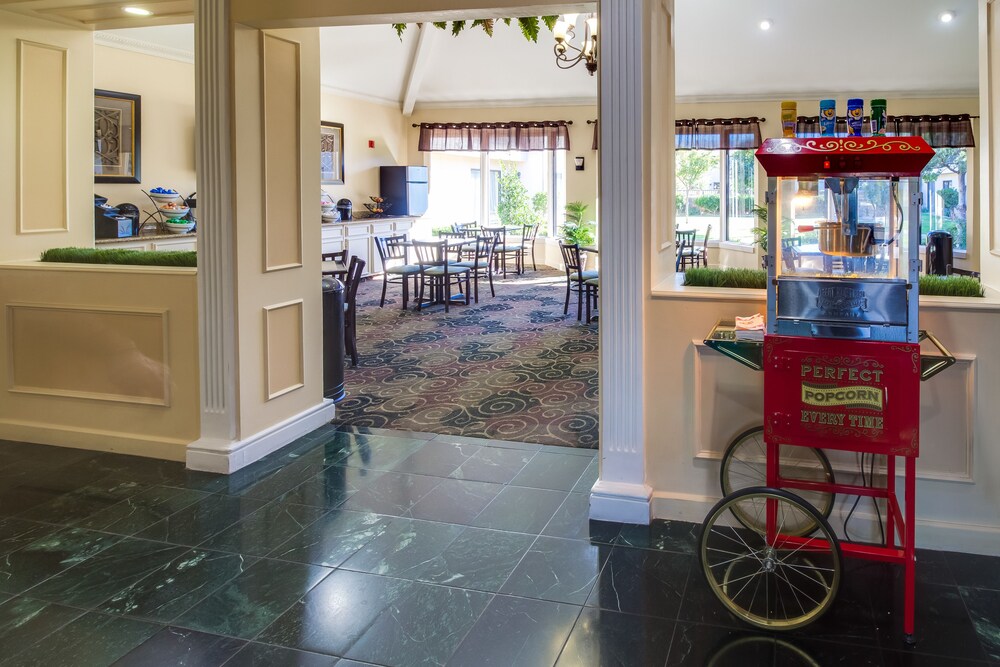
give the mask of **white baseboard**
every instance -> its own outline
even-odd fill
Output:
[[[300,437],[333,420],[335,408],[333,401],[325,399],[322,403],[256,434],[238,441],[230,441],[214,439],[201,439],[190,444],[187,449],[186,462],[189,469],[201,471],[228,474],[238,470],[289,444]]]
[[[590,505],[590,519],[637,524],[650,524],[650,500],[652,491],[650,487],[644,484],[617,483],[599,480],[591,490]]]
[[[1000,556],[1000,526],[918,518],[915,537],[916,547],[921,548]],[[719,498],[689,494],[660,493],[653,494],[651,506],[652,517],[656,519],[680,520],[701,524]],[[851,519],[851,536],[856,538],[877,540],[879,534],[875,515],[866,511],[857,511]],[[836,508],[830,518],[831,525],[839,535],[842,531],[842,517]]]
[[[184,461],[186,448],[189,441],[185,440],[105,430],[44,424],[34,422],[3,419],[0,423],[0,439],[71,448],[130,455],[177,461]]]

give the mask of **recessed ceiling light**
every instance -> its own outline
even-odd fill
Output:
[[[769,31],[772,26],[772,22],[766,19],[759,22],[759,28],[764,31]]]
[[[149,16],[153,15],[153,11],[139,7],[127,6],[122,8],[123,12],[133,15],[138,16]]]
[[[952,11],[946,11],[940,14],[939,18],[942,23],[949,23],[953,21],[955,17],[955,13]]]

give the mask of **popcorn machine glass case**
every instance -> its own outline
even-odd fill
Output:
[[[758,159],[768,174],[768,334],[917,343],[917,296],[920,219],[920,172],[935,153],[920,137],[865,138],[769,139],[757,150]]]

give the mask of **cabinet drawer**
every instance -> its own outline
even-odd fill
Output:
[[[378,236],[387,235],[393,231],[394,225],[391,221],[382,222],[374,223],[372,227],[373,234]]]
[[[158,241],[152,243],[152,249],[160,251],[193,251],[197,249],[197,241],[193,239],[189,240],[179,241]]]
[[[345,228],[338,224],[334,223],[321,226],[321,234],[323,242],[327,242],[329,240],[336,240],[343,239],[345,235]]]
[[[353,237],[366,236],[371,234],[371,224],[365,223],[360,224],[348,224],[346,232],[348,236]]]

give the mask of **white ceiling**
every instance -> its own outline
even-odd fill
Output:
[[[677,95],[683,98],[770,98],[790,96],[802,99],[855,92],[934,96],[974,94],[978,87],[978,0],[676,0],[675,26]],[[536,45],[525,40],[514,27],[499,25],[492,39],[478,29],[455,37],[431,27],[427,65],[416,97],[417,106],[480,103],[504,105],[596,100],[598,78],[589,76],[582,66],[565,72],[555,67],[551,36],[545,31]],[[401,42],[390,27],[381,25],[321,28],[322,84],[349,93],[401,103],[418,40],[418,27],[410,25]],[[188,25],[106,31],[115,36],[193,52],[193,29]],[[952,24],[942,24],[937,17],[948,8],[957,14]],[[774,23],[770,31],[761,31],[757,24],[765,17]]]

